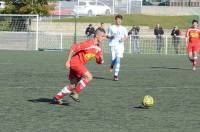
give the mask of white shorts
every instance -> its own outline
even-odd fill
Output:
[[[112,59],[113,60],[117,57],[123,58],[124,49],[124,45],[119,45],[117,46],[110,46],[110,51]]]

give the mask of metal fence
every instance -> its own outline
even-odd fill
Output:
[[[174,42],[171,36],[163,36],[161,43],[158,45],[157,43],[156,37],[151,35],[141,35],[143,36],[139,36],[138,43],[139,41],[139,52],[135,50],[133,36],[130,36],[128,40],[125,43],[125,53],[138,54],[160,54],[173,55],[175,54],[182,55],[186,54],[186,39],[183,37],[179,37],[178,43],[174,43]],[[0,49],[15,50],[35,50],[36,44],[35,38],[36,34],[37,33],[31,32],[0,32],[1,40]],[[65,50],[70,48],[73,43],[74,45],[74,36],[69,35],[64,33],[55,33],[39,32],[38,36],[38,42],[37,46],[39,50]],[[103,48],[105,52],[109,52],[108,42],[106,39],[103,43]],[[88,39],[85,37],[87,36],[78,36],[77,38],[77,42]],[[158,52],[158,46],[159,46],[160,46],[160,52]],[[177,52],[175,51],[178,50]]]
[[[15,50],[64,50],[68,49],[75,42],[79,42],[88,38],[84,37],[86,36],[76,34],[76,23],[68,23],[57,21],[50,21],[48,17],[40,17],[37,15],[3,14],[0,14],[0,39],[1,37],[0,49]],[[159,44],[154,35],[141,35],[137,41],[139,44],[139,52],[136,52],[135,47],[135,43],[134,36],[130,36],[128,41],[125,42],[125,53],[153,54],[185,54],[185,48],[186,42],[184,37],[180,37],[178,42],[179,43],[175,45],[174,41],[173,41],[171,36],[163,36]],[[109,52],[108,42],[106,40],[103,47],[105,52]],[[84,29],[83,27],[79,27],[80,29]],[[70,17],[72,16],[67,16]]]
[[[194,2],[190,0],[186,1],[181,1],[183,2],[173,1],[169,3],[170,4],[166,6],[177,6],[190,7],[200,7],[200,1],[194,1]]]

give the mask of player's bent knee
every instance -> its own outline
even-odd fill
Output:
[[[91,81],[93,78],[92,74],[90,74],[87,79],[89,80],[87,81]]]
[[[89,81],[91,81],[93,78],[92,74],[88,72],[88,73],[84,75],[84,78],[88,80]]]

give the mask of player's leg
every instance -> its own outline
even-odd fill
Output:
[[[81,66],[83,67],[80,69],[82,69],[79,74],[82,76],[81,78],[75,87],[72,91],[72,94],[71,92],[70,97],[74,100],[78,102],[80,101],[78,95],[88,84],[92,79],[93,78],[91,73],[89,72],[85,66]]]
[[[67,85],[60,90],[62,91],[60,91],[53,97],[54,103],[61,104],[64,102],[62,100],[66,95],[71,93],[71,90],[75,88],[75,84],[71,83],[71,80],[69,85]]]
[[[191,63],[193,63],[193,52],[191,51],[189,52],[188,53],[188,58]]]
[[[75,88],[74,90],[73,88],[73,92],[76,93],[80,93],[87,85],[92,79],[93,78],[91,73],[88,71],[87,72],[83,74],[82,78],[80,80],[77,84]]]
[[[116,49],[116,64],[114,74],[114,80],[117,81],[119,80],[119,75],[120,67],[121,59],[123,56],[124,50],[124,46],[122,45],[123,46],[118,46]]]
[[[198,64],[198,59],[197,52],[195,50],[193,53],[194,57],[193,58],[193,70],[196,70],[196,68]]]
[[[120,62],[121,58],[119,57],[117,57],[116,60],[116,64],[114,74],[114,81],[118,81],[119,80],[119,76],[120,66]]]
[[[195,45],[193,49],[193,70],[196,70],[196,68],[198,64],[198,54],[200,46],[199,45]]]
[[[188,58],[192,65],[192,69],[195,70],[196,70],[196,67],[194,65],[194,51],[193,53],[194,47],[192,43],[189,43],[187,47],[188,57]]]
[[[192,44],[190,43],[188,43],[187,48],[188,58],[191,63],[193,63],[193,53]]]
[[[68,78],[70,82],[69,81],[69,85],[67,85],[64,87],[53,97],[54,103],[61,104],[62,104],[62,100],[66,95],[71,93],[71,92],[75,87],[75,86],[79,80],[80,79],[76,76],[76,72],[74,70],[70,69],[69,76]]]
[[[115,47],[114,46],[110,46],[111,62],[111,64],[109,70],[111,72],[112,72],[114,67],[116,63],[116,54]]]

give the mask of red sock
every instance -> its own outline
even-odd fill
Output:
[[[80,80],[77,85],[75,89],[74,90],[75,93],[79,93],[85,88],[83,87],[87,87],[85,86],[90,82],[88,80],[83,78],[83,79]]]
[[[58,94],[55,96],[53,97],[56,98],[58,100],[62,99],[68,94],[64,93],[60,93],[62,94]]]
[[[62,99],[63,98],[69,93],[71,93],[72,86],[70,84],[69,86],[65,86],[60,92],[56,94],[57,95],[53,97],[56,98],[58,100]]]

